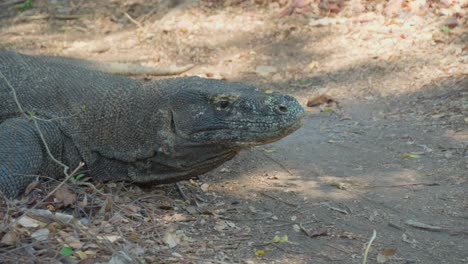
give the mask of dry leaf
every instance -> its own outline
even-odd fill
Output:
[[[88,203],[87,196],[86,194],[81,202],[78,202],[78,206],[83,210],[85,209]]]
[[[443,22],[443,26],[445,26],[451,29],[452,29],[458,26],[461,26],[462,24],[456,16],[453,16],[448,18]]]
[[[82,247],[84,243],[79,240],[79,238],[75,237],[73,233],[74,232],[66,232],[61,230],[57,232],[60,237],[64,242],[64,243],[72,248],[80,248]]]
[[[2,238],[0,242],[1,244],[13,246],[15,245],[17,240],[17,234],[11,231],[7,233],[2,237]]]
[[[64,206],[67,206],[75,203],[76,201],[76,193],[72,192],[67,186],[61,186],[54,194],[55,198],[61,202],[62,202]]]
[[[95,258],[87,258],[89,259],[80,260],[82,261],[78,262],[78,264],[93,264],[97,261],[96,260]],[[90,253],[86,252],[87,255],[90,255],[88,254]]]
[[[163,241],[170,247],[168,248],[173,248],[179,244],[180,242],[179,238],[176,236],[173,230],[174,229],[169,229],[165,234],[163,238]]]
[[[104,215],[105,213],[110,211],[112,208],[112,200],[111,196],[107,196],[103,206],[100,209],[99,213],[100,215]]]
[[[38,221],[27,216],[24,216],[20,218],[17,223],[22,226],[28,228],[34,228],[39,226],[39,221]]]
[[[307,105],[309,107],[313,107],[318,106],[324,104],[328,104],[335,101],[333,98],[325,94],[324,94],[317,96],[308,100]]]
[[[38,181],[34,181],[32,182],[27,186],[25,191],[24,192],[25,196],[26,195],[28,194],[38,186],[40,182]]]
[[[41,228],[43,229],[39,229],[31,234],[31,237],[38,241],[44,241],[48,239],[48,236],[50,232],[48,228]]]
[[[395,249],[397,248],[385,248],[380,252],[378,253],[377,258],[377,262],[380,263],[384,263],[391,259],[395,254],[397,250]]]
[[[319,68],[319,63],[317,61],[313,61],[309,63],[307,67],[311,70],[314,70]]]
[[[202,191],[206,192],[210,190],[209,189],[210,185],[206,183],[203,183],[200,187]]]

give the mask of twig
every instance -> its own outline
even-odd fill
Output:
[[[280,246],[276,243],[269,243],[269,245],[271,245],[283,251],[288,253],[303,254],[306,252],[292,249],[287,249]]]
[[[406,184],[388,185],[382,185],[368,186],[365,188],[394,188],[403,187],[420,186],[438,186],[441,184],[437,183],[433,182],[434,183],[416,183]]]
[[[292,176],[294,176],[294,175],[286,166],[282,164],[278,161],[270,156],[263,152],[261,152],[263,155],[278,165],[289,174]]]
[[[281,199],[270,195],[263,192],[260,192],[260,194],[275,200],[283,203],[290,206],[294,207],[298,207],[299,205],[285,201]]]
[[[182,187],[180,182],[177,182],[176,185],[177,189],[179,193],[185,201],[191,204],[192,204],[192,199],[183,191],[183,187]]]
[[[142,27],[141,23],[132,18],[127,12],[124,12],[124,15],[134,24],[138,27],[140,28]]]
[[[219,218],[224,220],[239,221],[258,221],[267,219],[272,217],[273,215],[274,214],[270,214],[268,215],[263,217],[255,218],[251,218],[245,219],[247,218],[241,218],[237,219],[223,216],[219,216]]]
[[[351,253],[349,250],[343,249],[330,244],[326,244],[326,246],[327,246],[340,251],[344,253],[349,254]]]
[[[24,0],[15,0],[7,2],[4,3],[0,3],[0,7],[4,7],[12,5],[14,5],[24,2]]]
[[[373,230],[373,233],[369,241],[365,251],[364,253],[363,262],[361,263],[366,264],[367,262],[367,257],[371,246],[373,242],[376,237],[377,234],[375,230]]]
[[[46,14],[42,15],[38,15],[21,17],[17,20],[28,20],[26,21],[35,20],[44,20],[49,19],[66,20],[70,20],[79,19],[83,17],[85,17],[85,15],[53,15]]]
[[[339,212],[343,214],[347,214],[345,215],[349,214],[349,212],[345,210],[335,207],[331,206],[329,203],[325,202],[321,202],[320,204],[324,205],[331,210],[333,210]]]
[[[139,19],[139,23],[143,23],[144,21],[155,13],[159,10],[159,7],[155,7],[157,8],[153,8],[151,11],[144,15]]]

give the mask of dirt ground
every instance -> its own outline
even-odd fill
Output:
[[[157,0],[65,1],[33,1],[32,7],[13,5],[8,1],[0,1],[0,47],[25,53],[63,55],[97,60],[130,62],[153,66],[166,66],[192,63],[196,66],[184,74],[252,83],[263,89],[291,94],[297,98],[307,110],[304,126],[295,133],[275,143],[247,150],[219,168],[196,179],[176,185],[141,187],[126,183],[97,183],[90,181],[65,183],[76,198],[66,207],[60,198],[41,205],[31,195],[2,207],[0,214],[1,226],[0,263],[208,263],[361,263],[374,230],[376,235],[367,255],[367,263],[468,263],[468,55],[467,4],[462,1],[407,1],[392,9],[391,1],[221,1],[161,1]],[[318,96],[328,102],[307,108],[307,103]],[[43,182],[43,189],[49,190],[58,185],[55,181]]]

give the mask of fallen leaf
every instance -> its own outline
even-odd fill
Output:
[[[280,237],[279,235],[275,235],[275,236],[272,240],[273,243],[281,243],[288,242],[288,236],[286,235]]]
[[[312,237],[327,236],[328,235],[328,231],[325,229],[321,229],[317,228],[313,230],[311,230],[308,232],[306,233],[310,236],[308,237]]]
[[[377,258],[377,262],[380,263],[384,263],[391,259],[395,254],[396,252],[396,248],[385,248],[380,252],[378,253]]]
[[[210,185],[206,183],[203,183],[200,187],[202,191],[206,192],[210,190],[209,189]]]
[[[257,250],[255,253],[256,256],[259,257],[263,256],[265,252],[264,250]]]
[[[313,61],[309,63],[308,66],[309,69],[312,70],[318,69],[319,65],[317,61]]]
[[[403,156],[406,158],[418,159],[422,157],[418,154],[416,154],[405,152],[404,151]]]
[[[296,232],[300,232],[301,230],[300,226],[298,224],[294,224],[293,227],[294,231]]]
[[[69,223],[75,218],[71,215],[60,213],[57,212],[55,215],[55,217],[59,220],[64,223]]]
[[[20,218],[17,223],[22,226],[28,228],[34,228],[40,226],[39,221],[38,221],[27,216],[24,216]]]
[[[99,213],[100,215],[104,215],[107,211],[108,213],[112,208],[112,200],[111,196],[107,196],[105,201],[102,207],[100,208]]]
[[[71,247],[67,246],[65,247],[64,247],[60,250],[60,254],[63,256],[68,256],[72,254],[73,253],[73,249]]]
[[[446,26],[445,26],[441,28],[441,31],[445,33],[449,33],[451,31],[450,27]]]
[[[107,235],[109,236],[104,236],[104,238],[105,238],[111,242],[112,243],[122,240],[122,237],[118,235]]]
[[[85,209],[88,203],[87,196],[88,195],[85,195],[82,201],[78,202],[78,206],[83,210]]]
[[[167,244],[170,247],[168,248],[173,248],[177,246],[180,242],[179,238],[175,235],[175,233],[173,229],[168,229],[163,237],[163,242]]]
[[[82,247],[84,243],[79,240],[79,238],[75,237],[75,236],[72,231],[71,233],[63,231],[58,231],[58,235],[62,238],[63,242],[68,246],[74,248],[80,248]]]
[[[334,102],[335,100],[331,97],[325,94],[322,94],[308,100],[307,102],[307,106],[309,107],[313,107],[318,106],[324,104],[328,104]]]
[[[48,239],[48,236],[50,232],[48,228],[42,228],[37,230],[31,234],[31,237],[38,241],[44,241]]]
[[[229,229],[229,227],[226,223],[225,221],[217,221],[215,226],[214,227],[215,230],[219,232],[222,232],[228,229]]]
[[[16,244],[17,238],[17,234],[12,231],[8,232],[2,237],[2,238],[0,242],[1,244],[13,246]]]
[[[67,206],[75,203],[76,201],[76,194],[70,190],[66,185],[62,186],[54,193],[55,198],[61,202],[62,202],[64,206]]]
[[[87,258],[89,259],[80,260],[82,261],[78,262],[78,264],[93,264],[97,261],[96,260],[95,258]]]
[[[27,186],[25,191],[24,192],[25,196],[26,195],[28,194],[38,186],[40,182],[38,181],[34,181],[32,182]]]
[[[447,18],[443,23],[444,29],[445,27],[449,29],[447,32],[454,28],[458,26],[461,26],[462,24],[458,19],[456,16],[454,16]],[[445,32],[447,31],[442,30]]]
[[[346,185],[344,183],[340,182],[333,182],[335,181],[331,182],[330,181],[329,185],[338,189],[342,190],[346,190]]]

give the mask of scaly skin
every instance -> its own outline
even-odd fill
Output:
[[[0,71],[15,90],[18,101],[25,112],[33,113],[52,155],[57,159],[73,168],[80,162],[85,162],[88,175],[97,180],[126,180],[136,182],[168,183],[182,180],[205,173],[232,158],[242,149],[279,140],[301,127],[304,110],[295,99],[287,95],[265,93],[249,85],[195,77],[173,78],[147,82],[137,81],[129,78],[102,73],[89,66],[92,62],[42,57],[28,56],[10,52],[0,52]],[[14,99],[12,89],[0,74],[0,177],[0,192],[11,198],[17,197],[33,179],[32,175],[63,176],[62,168],[50,158],[34,123],[21,113]]]

